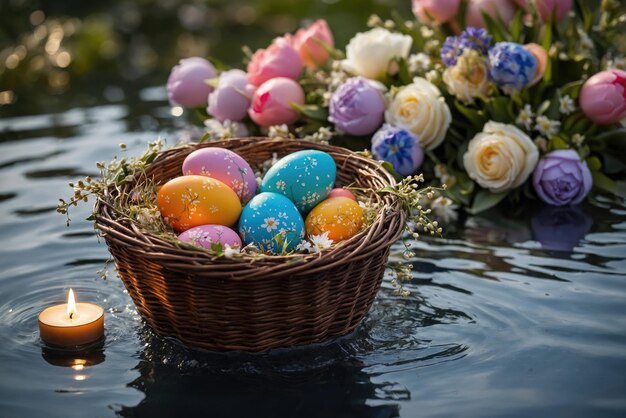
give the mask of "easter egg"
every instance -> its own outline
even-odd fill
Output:
[[[245,245],[254,244],[261,249],[278,255],[284,250],[289,251],[295,248],[301,241],[304,235],[304,222],[300,213],[292,201],[280,194],[271,192],[262,192],[251,199],[242,211],[239,223],[239,232]]]
[[[235,224],[241,212],[241,203],[235,192],[221,181],[209,177],[193,175],[176,177],[164,184],[159,190],[157,196],[157,205],[161,214],[165,219],[175,230],[180,232],[199,225],[214,224],[230,226]]]
[[[219,180],[234,190],[242,202],[247,202],[256,192],[257,185],[255,176],[253,171],[249,164],[238,154],[230,150],[217,147],[209,147],[195,150],[185,158],[182,168],[183,175],[200,175],[210,177]]]
[[[356,198],[352,192],[346,189],[342,188],[335,188],[330,191],[330,192],[327,197],[327,198],[338,197],[345,197],[350,199],[356,201]]]
[[[328,238],[336,242],[348,239],[357,234],[360,230],[364,222],[363,210],[357,202],[346,197],[334,197],[323,201],[310,211],[305,221],[307,236],[320,235],[328,231]]]
[[[336,174],[336,166],[332,157],[325,152],[314,150],[304,150],[287,155],[281,159],[269,169],[264,177],[260,188],[261,192],[273,192],[281,194],[289,198],[302,214],[306,214],[320,202],[324,200],[333,187]]]
[[[211,249],[213,244],[219,244],[223,249],[227,245],[231,247],[242,247],[242,241],[236,232],[230,228],[225,226],[208,224],[210,225],[202,225],[191,228],[182,233],[177,237],[182,241],[187,242],[200,247]]]

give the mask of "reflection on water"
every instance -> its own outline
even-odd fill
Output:
[[[159,134],[173,144],[181,131],[162,122],[169,111],[162,88],[151,88],[141,113],[123,104],[78,108],[70,112],[0,120],[0,225],[2,269],[0,275],[0,415],[11,417],[191,416],[201,414],[213,416],[395,417],[434,416],[623,416],[626,412],[626,234],[626,203],[601,200],[595,205],[570,208],[541,208],[518,219],[496,212],[467,219],[450,228],[444,238],[413,241],[415,271],[408,298],[396,297],[386,281],[367,318],[354,334],[329,344],[257,355],[207,353],[189,349],[154,335],[142,322],[111,265],[107,281],[95,274],[109,258],[106,246],[95,238],[86,207],[73,211],[71,227],[52,210],[58,198],[68,193],[67,183],[77,174],[94,172],[94,162],[112,157],[124,141],[134,155]],[[37,316],[43,308],[58,303],[70,286],[81,294],[81,299],[105,307],[105,346],[79,355],[60,355],[43,348],[37,332]],[[157,121],[162,130],[140,128],[147,118]],[[404,246],[396,244],[391,252],[398,261]]]

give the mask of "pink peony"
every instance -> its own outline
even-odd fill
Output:
[[[571,10],[573,5],[573,0],[536,0],[536,5],[539,16],[543,21],[547,21],[551,19],[554,12],[557,21],[563,20]],[[528,0],[514,0],[518,5],[528,11]]]
[[[301,115],[291,107],[290,103],[301,105],[305,104],[305,99],[303,90],[297,82],[289,78],[283,77],[277,77],[267,81],[260,86],[256,91],[252,99],[252,105],[248,112],[252,120],[257,124],[261,126],[267,126],[294,123]]]
[[[248,77],[249,81],[254,85],[259,86],[268,80],[278,77],[286,77],[294,80],[298,78],[302,70],[303,66],[302,61],[297,51],[291,46],[289,41],[282,37],[277,37],[267,49],[258,49],[253,55],[247,67]]]
[[[613,69],[597,73],[588,79],[583,86],[580,95],[579,100],[581,109],[587,117],[597,124],[602,125],[607,125],[622,122],[626,120],[626,72],[621,70]]]
[[[448,22],[456,17],[459,8],[460,0],[412,0],[412,10],[414,14],[419,20],[422,23],[426,24],[433,21],[439,24]]]
[[[215,69],[209,61],[199,57],[192,57],[180,60],[179,64],[173,67],[168,79],[167,84],[168,97],[171,104],[186,107],[198,107],[206,104],[208,96],[213,89],[205,82],[215,76]]]
[[[334,42],[332,33],[325,20],[318,20],[307,28],[298,30],[291,42],[294,49],[298,52],[301,59],[306,66],[310,68],[315,68],[325,64],[329,57],[329,50],[334,47]]]

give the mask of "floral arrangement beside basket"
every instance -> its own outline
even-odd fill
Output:
[[[420,170],[431,184],[446,183],[447,190],[431,203],[434,213],[447,222],[456,218],[459,206],[473,214],[506,201],[514,208],[537,199],[551,205],[580,204],[593,191],[622,197],[626,194],[621,180],[626,166],[626,62],[624,58],[626,20],[625,7],[615,0],[596,2],[565,0],[412,0],[416,21],[394,16],[393,20],[370,19],[371,30],[354,36],[343,51],[335,49],[332,32],[322,19],[292,34],[276,38],[269,47],[252,52],[246,49],[247,70],[234,69],[217,71],[210,62],[200,57],[184,59],[173,69],[167,84],[170,103],[181,108],[199,108],[208,118],[205,122],[209,138],[221,139],[250,133],[345,145],[355,149],[368,149],[375,159],[390,162],[398,175],[410,176]]]

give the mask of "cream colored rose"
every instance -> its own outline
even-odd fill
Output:
[[[466,50],[462,56],[457,59],[457,63],[453,66],[446,69],[443,74],[443,80],[447,87],[449,92],[465,104],[473,104],[476,97],[485,96],[489,93],[489,88],[488,69],[485,59],[480,57],[477,51],[473,50]]]
[[[393,126],[401,127],[410,131],[418,137],[421,145],[424,149],[429,150],[436,148],[443,140],[451,121],[451,115],[450,110],[437,87],[425,79],[418,77],[413,80],[413,83],[401,88],[392,100],[385,114],[386,122]]]
[[[539,155],[537,147],[525,133],[513,125],[499,123],[491,121],[485,124],[483,131],[470,140],[467,152],[462,156],[465,168],[471,178],[484,188],[488,188],[492,192],[500,192],[520,186],[533,171],[537,163]]]
[[[342,61],[342,65],[345,70],[355,75],[359,75],[371,79],[378,79],[384,76],[388,70],[391,59],[398,57],[407,58],[409,54],[413,39],[409,36],[390,32],[383,28],[378,27],[363,33],[358,33],[351,39],[346,48],[346,59]]]

